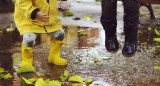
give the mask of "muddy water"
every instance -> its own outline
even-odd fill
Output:
[[[156,37],[154,30],[148,31],[147,25],[142,25],[140,31],[142,32],[139,36],[138,49],[136,55],[131,58],[126,58],[121,54],[124,42],[119,40],[120,45],[122,46],[117,53],[111,53],[107,52],[104,46],[104,37],[103,30],[96,28],[91,28],[72,26],[65,26],[64,28],[66,33],[64,38],[67,40],[66,44],[62,48],[61,57],[67,59],[69,63],[67,66],[58,66],[50,64],[47,64],[47,60],[49,53],[49,37],[44,34],[40,35],[37,39],[37,45],[35,46],[33,51],[34,55],[34,62],[33,64],[36,69],[36,71],[44,74],[43,78],[47,79],[48,77],[52,80],[59,80],[60,76],[64,70],[68,70],[71,74],[70,76],[77,75],[81,76],[84,82],[88,75],[94,82],[88,86],[160,86],[160,70],[155,70],[153,66],[160,66],[160,47],[159,49],[160,44],[153,41],[153,38]],[[17,35],[17,31],[11,32],[5,32],[4,30],[4,34],[0,34],[0,61],[1,67],[5,68],[8,71],[13,75],[13,79],[9,80],[2,80],[0,83],[1,86],[21,86],[22,81],[16,74],[15,70],[19,69],[14,64],[13,66],[12,55],[16,53],[18,58],[21,55],[20,50],[20,46],[21,44],[19,35]],[[27,78],[38,77],[34,74],[26,73],[19,76],[23,76]],[[125,36],[121,33],[118,33],[118,39],[123,40]],[[73,86],[68,82],[64,82],[62,86]],[[77,86],[82,86],[81,84]]]

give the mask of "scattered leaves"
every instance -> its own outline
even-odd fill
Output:
[[[35,68],[33,66],[27,65],[26,65],[22,66],[22,67],[18,69],[17,73],[20,74],[18,73],[31,72],[35,72]]]
[[[67,69],[66,71],[65,69],[64,73],[60,76],[61,81],[66,81],[68,77],[70,74]]]
[[[70,78],[69,79],[70,82],[75,82],[82,83],[83,81],[81,77],[77,75],[75,75]]]

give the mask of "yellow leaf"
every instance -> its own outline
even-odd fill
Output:
[[[156,35],[160,36],[160,32],[156,29],[155,30]]]
[[[23,77],[22,78],[26,84],[34,84],[32,82]]]
[[[91,20],[92,16],[93,15],[87,15],[83,17],[87,18],[85,19],[87,20]]]
[[[85,82],[87,84],[91,83],[92,81],[89,76],[88,76]]]
[[[18,69],[17,73],[19,74],[20,73],[31,72],[35,72],[35,68],[32,66],[29,65],[26,65],[22,66],[22,67]]]
[[[145,11],[144,13],[142,13],[141,12],[140,17],[145,16],[146,16],[146,15]]]
[[[30,82],[34,82],[38,80],[37,78],[32,78],[28,79]]]
[[[157,13],[160,15],[160,12]]]
[[[4,79],[8,79],[12,78],[12,75],[9,73],[5,75],[4,78]]]
[[[43,76],[45,74],[39,73],[41,72],[37,72],[35,73],[39,76]]]
[[[61,86],[62,82],[60,82],[57,80],[51,80],[53,81],[49,81],[47,84],[47,86]]]
[[[155,66],[154,69],[160,70],[160,67],[159,66]]]
[[[160,42],[160,38],[154,38],[155,43],[156,42]]]
[[[4,33],[2,32],[4,31],[0,31],[0,34]]]
[[[71,82],[77,82],[82,83],[83,81],[81,77],[77,75],[72,76],[69,80]]]
[[[160,7],[159,6],[155,6],[154,9],[160,9]]]
[[[4,68],[0,68],[0,73],[1,73],[5,72]]]
[[[61,81],[65,81],[67,79],[70,74],[68,70],[63,71],[65,72],[60,76]]]
[[[148,30],[151,31],[153,29],[150,27],[148,27]]]
[[[47,86],[44,80],[42,79],[44,78],[40,78],[36,81],[35,86]]]

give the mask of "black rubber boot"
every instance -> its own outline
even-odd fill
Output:
[[[124,15],[125,13],[124,18],[124,28],[125,38],[125,42],[122,52],[123,55],[127,57],[130,57],[134,55],[137,49],[137,32],[140,24],[139,19],[139,4],[138,0],[123,0],[124,4],[123,3],[124,7]]]
[[[119,46],[116,35],[117,19],[116,20],[117,12],[117,0],[102,0],[102,10],[101,23],[105,31],[105,39],[106,37],[105,41],[105,45],[106,49],[110,52],[116,52],[119,48]]]
[[[105,20],[101,18],[101,22],[105,31],[105,46],[107,50],[108,51],[113,53],[117,51],[118,51],[119,47],[119,46],[116,35],[116,30],[117,22],[115,20],[117,19],[111,20]]]
[[[137,49],[137,34],[139,22],[136,22],[135,26],[133,23],[134,26],[132,26],[129,28],[124,28],[125,36],[125,43],[123,48],[122,53],[125,57],[130,57],[134,55]]]

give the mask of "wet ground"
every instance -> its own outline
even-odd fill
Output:
[[[147,14],[141,17],[140,16],[142,25],[141,24],[140,33],[138,39],[138,49],[136,55],[131,58],[126,58],[121,54],[124,42],[124,36],[123,31],[122,33],[123,28],[118,28],[119,32],[118,34],[118,39],[121,47],[117,53],[111,53],[107,52],[104,46],[104,33],[103,29],[97,28],[86,27],[74,26],[63,26],[66,33],[65,37],[67,40],[66,44],[62,48],[61,57],[65,58],[69,62],[67,66],[59,66],[47,64],[47,60],[49,53],[49,37],[44,34],[40,35],[37,39],[37,43],[33,50],[34,56],[34,62],[33,64],[36,69],[36,71],[45,74],[43,77],[48,78],[52,80],[59,80],[60,75],[65,71],[63,70],[67,70],[72,74],[69,76],[76,75],[80,75],[84,81],[88,75],[94,82],[88,86],[160,86],[160,70],[153,69],[156,66],[160,66],[160,43],[153,41],[153,38],[160,37],[156,35],[154,30],[156,27],[160,32],[160,25],[159,27],[160,19],[160,15],[158,15],[159,10],[155,8],[155,13],[158,19],[151,20],[148,13],[146,9],[142,7],[141,12]],[[16,71],[20,65],[14,61],[16,60],[20,60],[21,52],[21,38],[18,34],[16,30],[11,32],[7,32],[5,28],[10,26],[10,24],[5,26],[4,22],[1,21],[0,25],[4,29],[0,29],[4,33],[0,33],[0,65],[8,71],[13,75],[13,79],[7,80],[2,80],[0,83],[1,86],[21,86],[22,80],[17,76]],[[26,73],[21,75],[27,77],[38,77],[31,74]],[[73,86],[68,82],[64,82],[62,86]],[[148,30],[148,26],[152,28],[152,30]],[[12,21],[8,22],[12,24]],[[81,85],[75,85],[78,86],[83,86]],[[7,16],[5,14],[0,14]]]

